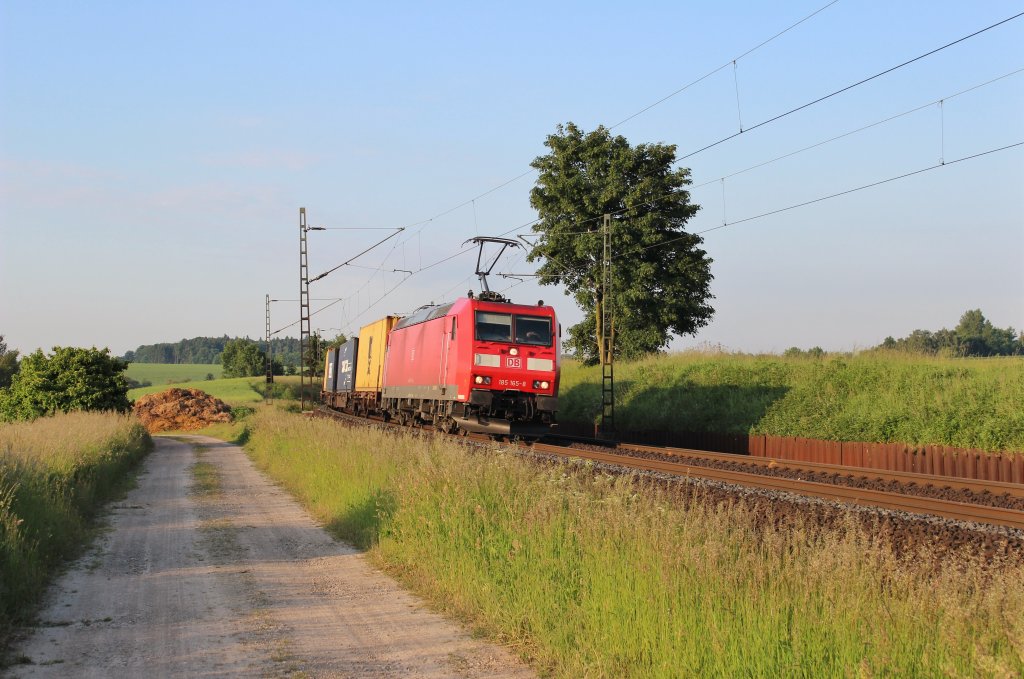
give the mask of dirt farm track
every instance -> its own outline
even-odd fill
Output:
[[[286,494],[255,469],[240,448],[201,436],[177,440],[157,437],[157,447],[144,464],[137,487],[112,508],[109,531],[52,587],[37,623],[15,644],[15,656],[23,660],[6,671],[16,677],[308,676],[313,677],[527,677],[532,673],[507,650],[470,638],[469,634],[431,611],[370,565],[361,553],[333,540]],[[194,492],[192,466],[199,460],[215,467],[220,489],[206,494]]]

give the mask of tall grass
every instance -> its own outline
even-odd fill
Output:
[[[832,440],[938,444],[995,451],[1024,449],[1024,358],[956,359],[870,352],[854,356],[832,356],[819,359],[690,352],[616,364],[616,421],[621,430],[711,431],[796,436]],[[564,366],[560,392],[561,420],[592,423],[600,411],[601,368],[584,368],[569,360]]]
[[[91,520],[100,506],[123,489],[128,472],[152,445],[149,435],[134,418],[110,413],[76,413],[57,415],[28,422],[0,425],[0,629],[29,614],[33,603],[42,592],[49,577],[64,559],[76,553],[88,535]]]
[[[258,464],[298,496],[338,536],[370,549],[371,557],[447,611],[519,649],[542,670],[564,677],[784,676],[1016,676],[1024,672],[1024,567],[1010,564],[988,572],[968,554],[961,562],[936,571],[926,555],[894,555],[851,521],[845,528],[822,530],[809,523],[785,528],[766,527],[743,506],[714,506],[696,493],[671,493],[630,480],[595,474],[587,466],[534,466],[500,450],[471,455],[449,444],[347,428],[266,410],[256,416],[247,448]]]

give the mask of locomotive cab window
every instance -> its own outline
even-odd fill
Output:
[[[476,311],[476,338],[480,341],[511,342],[512,338],[512,318],[510,314]]]
[[[515,339],[516,343],[542,346],[551,346],[551,318],[539,317],[517,315],[515,318]]]

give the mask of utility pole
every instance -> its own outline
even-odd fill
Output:
[[[308,229],[306,219],[306,212],[303,206],[299,211],[300,263],[300,364],[299,368],[300,376],[300,411],[305,412],[306,391],[305,387],[306,383],[305,370],[307,363],[307,348],[310,342],[310,318],[309,285],[307,248],[307,235]],[[312,375],[309,383],[312,385]]]
[[[602,286],[600,358],[602,365],[602,411],[600,429],[600,435],[611,437],[615,435],[614,412],[614,353],[613,349],[614,337],[614,313],[612,297],[612,260],[611,237],[611,214],[605,214],[603,224]]]

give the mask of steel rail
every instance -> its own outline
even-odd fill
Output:
[[[1024,511],[984,506],[932,498],[784,478],[747,472],[730,471],[696,465],[597,451],[568,448],[539,443],[532,446],[535,451],[568,458],[577,458],[634,469],[671,474],[675,476],[706,479],[766,490],[791,492],[796,494],[858,505],[905,511],[910,513],[935,516],[962,521],[984,523],[1024,530]]]
[[[941,488],[947,487],[958,490],[968,490],[979,493],[988,492],[995,495],[1004,494],[1024,499],[1024,485],[1006,482],[980,480],[912,472],[885,470],[867,467],[829,464],[769,457],[713,452],[694,449],[663,447],[624,443],[619,443],[618,449],[673,456],[688,457],[749,465],[767,468],[776,468],[899,482],[904,484],[929,485]]]

